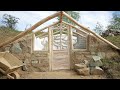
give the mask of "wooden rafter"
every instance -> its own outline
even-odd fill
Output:
[[[33,33],[35,34],[46,29],[59,23],[61,21],[58,21],[54,23],[43,28]]]
[[[2,47],[8,44],[10,44],[10,43],[15,41],[24,36],[33,30],[37,28],[37,27],[51,19],[52,19],[58,16],[59,14],[60,16],[60,12],[58,12],[56,13],[51,15],[43,19],[35,24],[31,27],[29,28],[25,31],[21,33],[9,40],[1,44],[0,43],[0,47]]]
[[[88,38],[87,37],[79,33],[75,32],[73,32],[73,33],[78,35],[84,38]]]

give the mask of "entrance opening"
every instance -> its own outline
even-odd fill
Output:
[[[68,27],[63,24],[58,24],[58,25],[51,28],[52,32],[52,45],[53,53],[52,66],[52,70],[66,69],[70,69],[70,65],[69,54],[69,38],[68,31],[69,33],[68,28]]]

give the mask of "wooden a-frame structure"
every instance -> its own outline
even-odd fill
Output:
[[[110,42],[94,32],[80,24],[74,19],[69,15],[63,11],[58,11],[60,12],[57,12],[43,19],[35,24],[31,27],[24,31],[8,41],[4,42],[5,43],[0,44],[0,48],[9,44],[12,43],[20,38],[24,37],[26,35],[31,32],[39,26],[48,21],[54,18],[59,16],[60,17],[59,21],[56,22],[41,29],[35,32],[32,33],[34,39],[34,35],[46,29],[48,30],[48,31],[47,35],[46,33],[42,33],[42,36],[48,35],[48,45],[49,61],[49,69],[50,71],[54,69],[54,70],[58,69],[55,67],[59,67],[59,64],[55,63],[54,65],[50,64],[53,63],[57,56],[66,57],[68,58],[64,58],[64,61],[69,64],[67,64],[68,66],[64,69],[69,69],[71,68],[72,70],[73,66],[73,62],[70,60],[72,58],[72,52],[74,48],[73,46],[73,42],[72,40],[73,36],[77,35],[83,37],[84,39],[85,37],[87,41],[86,45],[84,44],[86,47],[85,49],[81,49],[81,51],[89,51],[89,36],[92,35],[102,41],[106,43],[111,46],[111,47],[115,49],[120,50],[120,48],[119,48]],[[64,33],[66,33],[68,36],[67,43],[68,45],[68,49],[65,51],[61,50],[60,49],[58,54],[58,51],[54,51],[53,48],[53,36],[57,34],[54,33],[59,33],[60,35]],[[63,16],[67,17],[67,18],[73,22],[76,26],[73,25],[63,21]],[[57,30],[58,29],[59,29],[62,31],[54,32],[55,28],[56,30],[55,26],[57,26]],[[34,51],[33,48],[34,50],[34,45],[30,48],[32,48],[32,51]],[[75,31],[77,32],[73,32],[73,29],[77,30]],[[68,60],[67,60],[68,62],[65,61],[66,59],[70,59]],[[61,41],[63,39],[60,39],[60,43]],[[61,58],[56,58],[59,59]],[[62,47],[62,44],[61,45]]]
[[[56,12],[56,13],[45,18],[35,24],[31,27],[29,28],[25,31],[16,36],[10,40],[5,42],[1,44],[0,43],[0,47],[2,47],[11,43],[12,42],[13,42],[18,39],[24,36],[35,29],[39,26],[48,21],[56,17],[60,16],[61,17],[59,21],[42,29],[41,30],[48,28],[51,26],[55,25],[55,24],[63,22],[62,19],[63,16],[65,16],[73,22],[78,26],[84,30],[88,33],[90,34],[90,33],[97,37],[98,38],[111,46],[116,49],[120,50],[120,48],[119,48],[107,40],[103,38],[99,35],[98,35],[92,31],[88,28],[87,28],[80,24],[74,19],[69,15],[63,11],[59,11],[61,12]],[[75,28],[79,30],[80,29],[72,25],[65,22],[63,23],[66,23],[67,25],[71,25],[70,26]]]

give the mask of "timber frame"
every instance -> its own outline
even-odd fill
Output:
[[[68,35],[69,39],[68,37],[69,43],[69,57],[71,60],[72,56],[71,58],[72,54],[72,51],[89,51],[89,36],[92,35],[106,43],[112,47],[118,50],[120,50],[120,48],[119,48],[110,42],[99,35],[98,35],[94,32],[80,24],[74,19],[69,15],[63,11],[58,11],[60,12],[57,12],[43,19],[35,24],[31,27],[24,31],[8,41],[4,42],[5,43],[0,44],[0,48],[9,44],[12,43],[20,38],[24,37],[26,35],[31,32],[33,33],[32,34],[33,40],[34,43],[34,39],[35,34],[39,33],[39,32],[44,30],[47,29],[48,29],[48,45],[49,61],[50,64],[49,67],[50,72],[52,70],[52,66],[51,66],[53,54],[52,41],[52,35],[50,35],[54,32],[50,31],[53,29],[51,27],[56,25],[59,24],[60,24],[60,29],[62,28],[62,24],[64,24],[68,26]],[[84,38],[86,38],[87,41],[86,46],[87,46],[86,49],[74,49],[73,46],[72,38],[73,34],[76,34]],[[56,22],[41,29],[35,32],[33,32],[32,31],[37,28],[37,27],[50,20],[56,17],[60,16],[58,17],[60,17],[59,21]],[[70,20],[74,23],[75,23],[76,26],[70,24],[66,22],[65,23],[62,19],[64,15],[66,17]],[[33,44],[31,48],[31,50],[32,48],[31,53],[34,52],[34,44]],[[71,61],[70,59],[71,68],[70,66],[71,69],[73,66],[72,62]],[[72,30],[73,27],[76,31],[78,31],[79,32],[74,32]],[[43,34],[44,36],[46,35],[44,34]],[[82,33],[77,33],[80,32]]]

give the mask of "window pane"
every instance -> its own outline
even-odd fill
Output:
[[[34,50],[43,50],[47,51],[48,49],[48,30],[44,30],[44,31],[38,33],[40,34],[36,33],[38,34],[34,36]]]
[[[73,34],[72,38],[73,46],[74,49],[86,49],[87,45],[86,47],[87,41],[87,36],[82,34],[83,33],[78,32],[75,30],[73,30]]]

